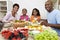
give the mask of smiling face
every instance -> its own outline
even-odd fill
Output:
[[[16,2],[13,6],[12,13],[14,16],[16,14],[19,8],[19,6]]]
[[[27,9],[22,9],[22,14],[25,15],[27,14]]]
[[[16,6],[15,5],[13,9],[14,13],[18,13],[17,12],[19,8]]]
[[[32,11],[32,15],[36,16],[40,16],[40,13],[38,9],[36,8],[35,7]]]
[[[45,9],[49,12],[51,12],[53,8],[53,4],[52,1],[47,1],[45,4]]]
[[[36,16],[37,16],[37,13],[39,13],[35,10],[33,10],[33,15]]]

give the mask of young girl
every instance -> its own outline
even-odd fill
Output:
[[[23,8],[25,9],[22,9],[22,14],[24,14],[20,16],[20,20],[23,20],[28,21],[29,20],[29,16],[25,14],[27,14],[27,9]]]
[[[32,12],[32,16],[31,16],[30,20],[32,23],[33,20],[40,21],[40,13],[38,9],[36,8],[34,8]]]

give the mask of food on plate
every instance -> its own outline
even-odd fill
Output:
[[[17,28],[20,27],[25,27],[26,23],[25,21],[17,20],[11,24],[13,24],[13,27]]]

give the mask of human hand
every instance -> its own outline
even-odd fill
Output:
[[[42,21],[41,24],[42,25],[48,26],[48,23],[46,21]]]

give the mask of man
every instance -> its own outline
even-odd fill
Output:
[[[51,1],[47,1],[45,4],[45,8],[48,12],[47,16],[47,20],[41,23],[43,25],[49,26],[53,29],[57,31],[57,32],[60,37],[60,11],[53,8],[53,2]]]
[[[16,15],[19,8],[19,5],[18,4],[14,4],[11,12],[7,13],[5,17],[3,19],[4,22],[9,22],[14,20],[18,20],[18,19],[17,15]]]

